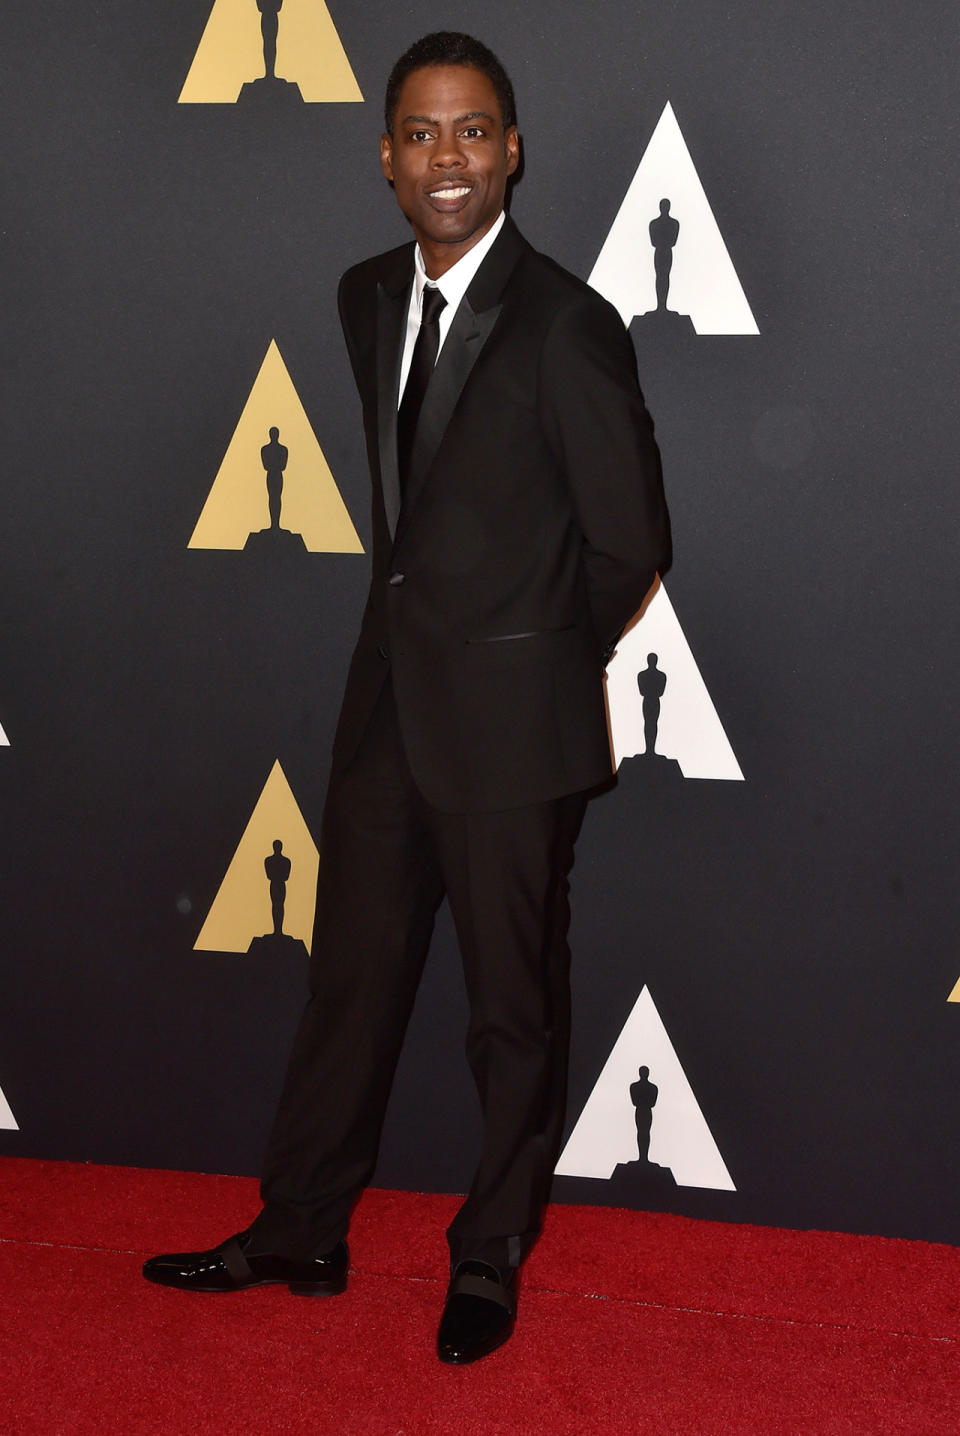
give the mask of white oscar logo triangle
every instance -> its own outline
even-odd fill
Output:
[[[677,760],[684,777],[743,781],[743,774],[662,582],[638,622],[624,634],[607,669],[607,698],[615,766],[619,768],[622,759],[643,753],[645,741],[642,698],[636,678],[648,665],[648,655],[656,655],[656,665],[666,679],[658,721],[656,753]]]
[[[642,990],[566,1144],[556,1168],[557,1175],[610,1179],[617,1165],[637,1159],[636,1118],[629,1091],[641,1065],[649,1068],[649,1078],[658,1088],[649,1148],[649,1161],[670,1169],[679,1186],[731,1191],[736,1190],[646,985]]]
[[[590,275],[588,282],[615,306],[628,327],[634,317],[657,309],[653,250],[649,225],[659,215],[661,200],[670,199],[670,216],[680,224],[669,278],[668,309],[690,317],[697,335],[757,335],[758,328],[669,101],[664,109]]]
[[[0,725],[0,746],[9,746],[9,740],[6,735],[1,724]]]
[[[20,1130],[12,1111],[1,1088],[0,1091],[0,1130],[9,1130],[16,1131]]]

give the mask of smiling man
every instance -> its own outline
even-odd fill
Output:
[[[457,928],[470,1011],[467,1052],[484,1116],[481,1151],[469,1193],[447,1232],[452,1270],[436,1348],[444,1362],[471,1362],[502,1345],[515,1325],[517,1271],[539,1232],[562,1134],[569,1035],[568,876],[588,794],[612,775],[603,696],[603,664],[671,553],[658,454],[638,384],[632,344],[616,312],[589,287],[529,247],[504,210],[506,187],[520,159],[513,91],[502,66],[485,46],[463,34],[426,35],[399,59],[388,82],[380,161],[416,241],[348,270],[339,287],[341,321],[362,404],[372,483],[372,582],[338,724],[324,818],[309,1001],[298,1031],[265,1165],[262,1210],[250,1228],[209,1251],[154,1257],[143,1269],[149,1279],[194,1290],[232,1290],[281,1281],[300,1294],[335,1294],[347,1285],[346,1233],[353,1204],[372,1174],[393,1075],[439,906],[446,895]]]
[[[454,65],[439,65],[410,73],[396,92],[396,112],[381,140],[381,163],[385,176],[393,183],[396,199],[416,235],[420,256],[429,280],[438,280],[489,232],[503,214],[506,180],[518,168],[519,148],[516,123],[501,114],[502,103],[489,76],[477,70]]]

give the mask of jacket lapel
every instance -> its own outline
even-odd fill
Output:
[[[413,269],[412,247],[408,259],[401,263],[393,275],[377,285],[377,402],[380,473],[387,524],[391,538],[395,536],[401,503],[397,450],[397,417],[399,382]]]
[[[403,531],[426,484],[432,465],[465,385],[501,313],[503,291],[525,245],[508,215],[503,229],[479,269],[455,315],[428,386],[420,413],[398,528]],[[397,379],[394,386],[393,471],[396,475],[396,405]],[[385,431],[381,423],[381,463]]]

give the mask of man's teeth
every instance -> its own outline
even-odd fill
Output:
[[[459,198],[467,195],[472,187],[466,186],[465,187],[449,188],[443,188],[431,192],[431,197]]]

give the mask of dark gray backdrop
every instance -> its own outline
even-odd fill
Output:
[[[958,977],[955,523],[957,425],[956,10],[945,0],[913,5],[732,0],[720,5],[488,3],[477,11],[332,0],[330,9],[367,104],[314,104],[264,121],[233,106],[176,105],[212,0],[6,6],[2,89],[3,527],[0,802],[5,893],[0,978],[0,1082],[22,1131],[0,1133],[0,1153],[239,1172],[257,1171],[302,983],[293,968],[251,982],[243,957],[194,952],[193,944],[264,778],[278,755],[310,825],[317,832],[334,719],[366,582],[366,558],[320,554],[265,576],[234,554],[185,547],[270,338],[276,337],[366,547],[370,522],[357,407],[335,317],[335,281],[349,263],[406,237],[377,160],[382,85],[395,54],[426,28],[472,27],[503,56],[517,87],[527,165],[512,210],[530,240],[587,276],[666,101],[672,102],[761,332],[640,354],[641,375],[663,451],[677,550],[669,590],[747,782],[691,781],[650,803],[613,793],[591,808],[574,871],[575,1027],[570,1115],[577,1115],[643,983],[648,983],[738,1192],[678,1191],[674,1210],[727,1219],[960,1240],[960,1007],[945,1000]],[[477,1108],[459,1046],[435,1014],[464,1010],[456,949],[442,921],[390,1109],[378,1184],[462,1191],[471,1168]],[[801,409],[813,442],[769,444],[770,410]]]

